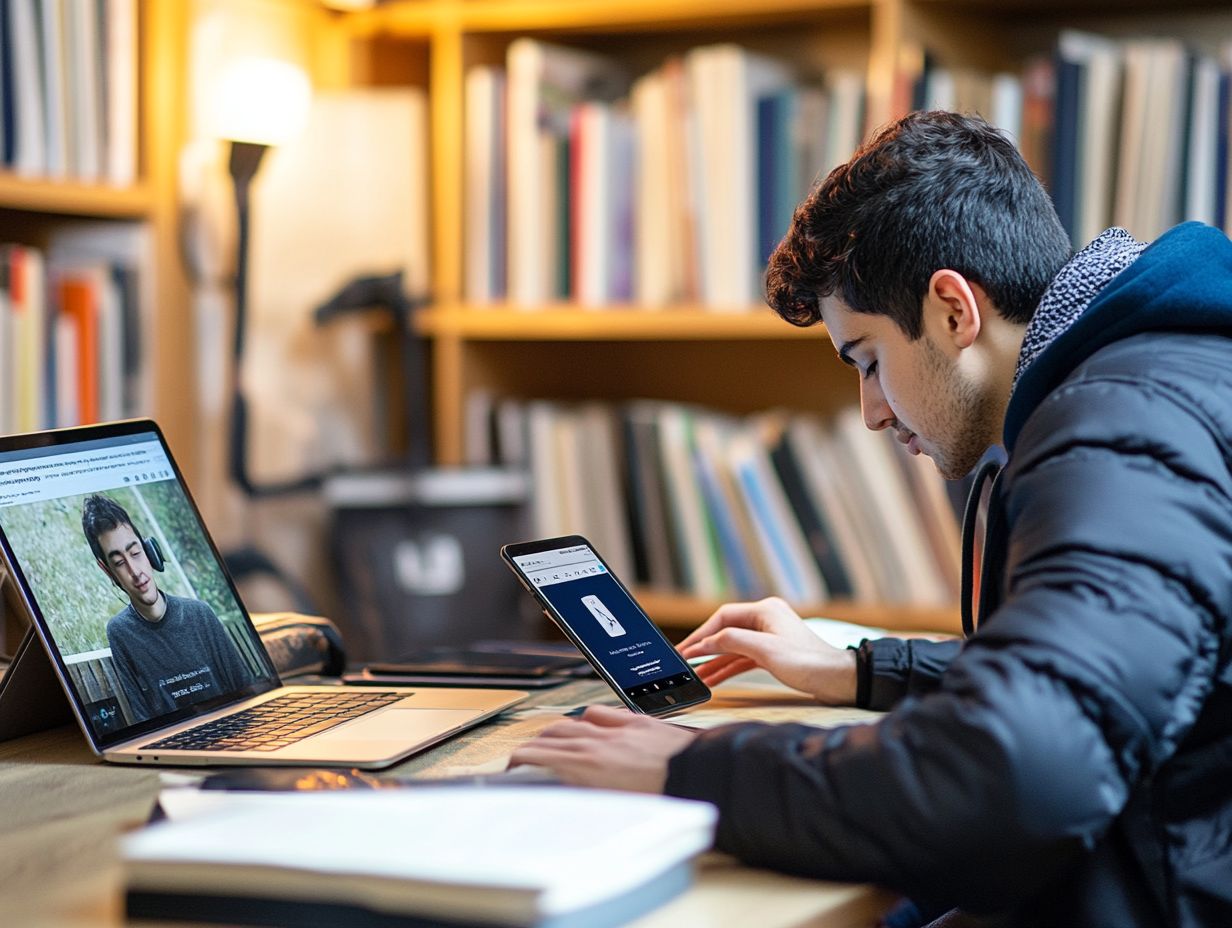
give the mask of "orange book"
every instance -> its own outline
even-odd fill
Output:
[[[99,418],[98,327],[98,293],[93,281],[87,278],[67,276],[61,279],[58,287],[60,312],[76,326],[78,337],[78,407],[82,425],[97,422]]]

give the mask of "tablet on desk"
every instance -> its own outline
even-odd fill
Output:
[[[464,648],[436,647],[413,652],[393,660],[371,662],[358,671],[343,675],[344,682],[365,685],[392,684],[411,684],[429,686],[507,687],[515,684],[522,688],[545,688],[555,686],[589,672],[589,666],[580,655],[561,656],[517,651],[499,651]]]

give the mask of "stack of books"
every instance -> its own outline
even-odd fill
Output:
[[[1053,56],[1028,61],[1020,73],[988,73],[944,66],[930,54],[916,48],[904,53],[900,62],[895,110],[942,109],[979,113],[1004,130],[1048,186],[1061,219],[1075,246],[1080,248],[1110,226],[1121,226],[1140,239],[1151,240],[1182,220],[1196,220],[1229,230],[1229,115],[1232,104],[1232,43],[1217,54],[1199,51],[1174,38],[1151,37],[1120,40],[1072,29],[1060,33]]]
[[[615,60],[523,37],[509,47],[506,67],[476,66],[466,77],[466,300],[478,304],[506,301],[529,308],[564,300],[590,307],[633,304],[651,308],[686,303],[722,311],[748,311],[760,301],[760,280],[768,256],[787,229],[795,205],[818,176],[845,159],[861,140],[864,108],[863,77],[856,72],[834,71],[815,83],[799,82],[786,64],[732,44],[698,47],[633,81]]]
[[[959,527],[946,484],[927,458],[910,456],[889,432],[869,432],[855,407],[827,422],[805,415],[772,412],[741,418],[672,402],[640,401],[621,406],[500,399],[475,392],[468,401],[468,462],[529,467],[532,474],[534,532],[542,537],[577,533],[590,537],[617,573],[652,589],[685,593],[710,600],[778,595],[798,605],[816,605],[830,599],[946,606],[958,600],[960,579]]]
[[[57,232],[47,250],[20,244],[0,244],[0,433],[28,431],[125,418],[147,407],[143,391],[143,347],[145,340],[139,289],[142,267],[148,267],[149,243],[144,228],[113,223],[85,223]]]
[[[0,162],[18,175],[124,186],[135,183],[137,171],[137,104],[138,48],[136,0],[104,0],[66,3],[37,0],[8,0],[0,11]]]

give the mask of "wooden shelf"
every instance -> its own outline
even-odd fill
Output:
[[[40,179],[29,179],[6,173],[0,173],[0,208],[58,215],[122,219],[147,217],[155,207],[153,191],[145,184],[127,188]]]
[[[655,311],[631,307],[518,309],[506,307],[445,307],[424,311],[416,317],[417,328],[422,334],[436,336],[450,335],[470,340],[517,341],[795,340],[808,339],[826,341],[824,326],[800,328],[783,321],[764,306],[745,312],[721,313],[694,307],[681,307]]]
[[[822,616],[867,626],[910,632],[961,633],[960,609],[957,604],[950,607],[926,607],[881,603],[873,604],[837,600],[796,610],[804,617]],[[684,630],[696,627],[723,603],[706,601],[681,594],[668,594],[647,590],[636,590],[635,595],[647,613],[657,624],[666,629]]]
[[[658,31],[774,23],[813,20],[831,13],[847,13],[872,10],[873,0],[674,0],[670,4],[659,0],[522,0],[513,4],[507,0],[436,0],[426,3],[403,0],[351,15],[347,25],[356,38],[383,34],[408,38],[427,36],[439,29],[453,29],[469,32],[548,32],[576,31],[614,32],[649,29]]]

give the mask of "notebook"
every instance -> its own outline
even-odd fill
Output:
[[[44,684],[48,662],[93,750],[106,760],[123,763],[205,765],[241,764],[382,767],[475,725],[524,699],[526,692],[499,689],[306,686],[282,684],[191,497],[158,427],[150,420],[130,421],[0,438],[0,546],[33,622],[32,633],[0,686],[0,731],[20,729],[19,715],[32,719],[47,710],[40,702],[63,699]]]

